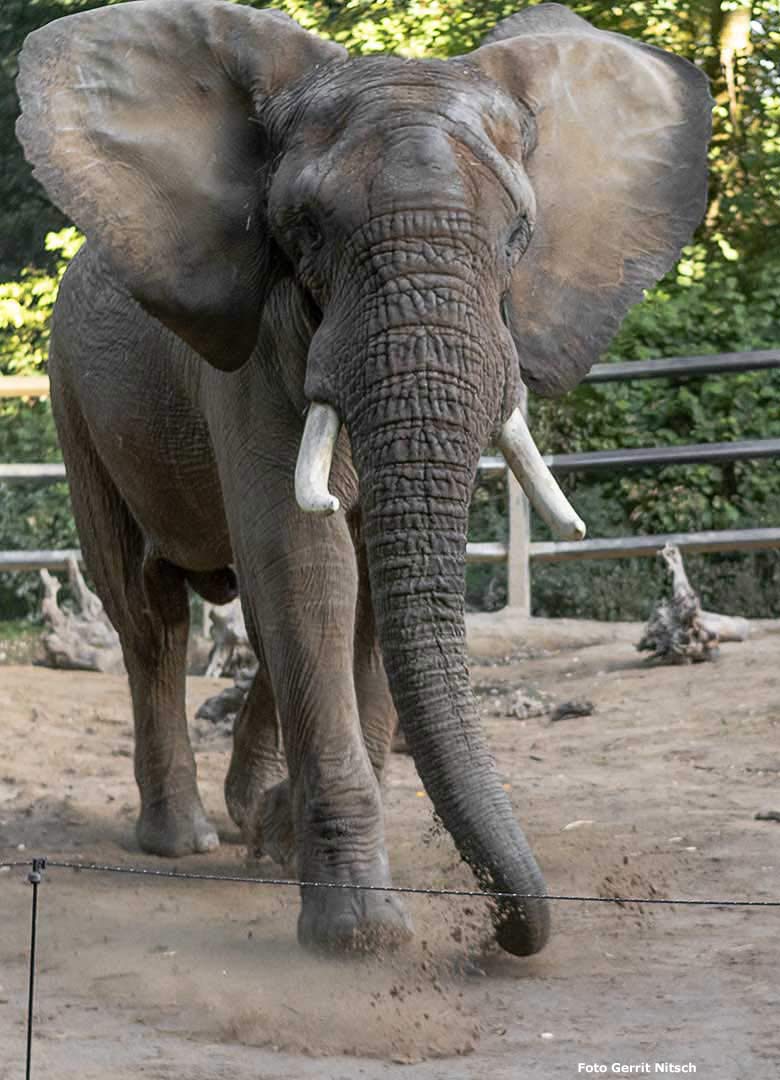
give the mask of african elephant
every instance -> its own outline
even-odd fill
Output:
[[[449,61],[349,55],[278,13],[215,0],[142,0],[62,18],[30,35],[21,54],[19,136],[41,185],[89,238],[64,277],[54,315],[50,362],[52,400],[87,565],[122,643],[134,705],[140,846],[165,856],[212,849],[218,840],[202,809],[186,726],[184,668],[188,618],[187,585],[214,603],[234,597],[238,577],[249,632],[262,663],[238,726],[226,790],[229,809],[248,837],[289,836],[302,879],[390,886],[379,784],[396,711],[432,805],[483,888],[535,897],[504,897],[493,910],[497,940],[511,954],[541,950],[550,931],[543,879],[491,761],[470,687],[464,640],[464,578],[467,513],[481,449],[498,441],[538,509],[564,535],[581,535],[583,526],[544,467],[517,407],[524,384],[543,395],[562,392],[583,377],[634,301],[672,265],[703,214],[711,105],[705,77],[683,59],[591,26],[562,6],[543,3],[502,21],[475,52]],[[319,948],[404,940],[411,928],[394,893],[303,888],[299,940]]]

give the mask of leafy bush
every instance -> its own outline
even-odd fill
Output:
[[[31,268],[24,269],[17,280],[0,284],[0,374],[28,374],[45,371],[50,317],[60,279],[68,262],[83,241],[75,228],[69,227],[46,237],[45,245],[56,261],[52,274]],[[66,484],[49,486],[0,484],[0,549],[24,550],[78,546]],[[60,455],[49,400],[0,399],[0,461],[17,463],[59,461]],[[0,574],[0,618],[11,618],[34,612],[39,580],[34,574]]]

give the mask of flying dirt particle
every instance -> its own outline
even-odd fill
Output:
[[[484,977],[486,974],[485,970],[481,967],[473,960],[467,958],[462,965],[462,971],[464,975],[475,977]]]

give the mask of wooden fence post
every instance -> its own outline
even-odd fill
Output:
[[[508,525],[509,529],[507,566],[508,577],[507,586],[507,605],[525,616],[530,616],[531,610],[530,547],[530,505],[522,489],[509,468],[507,468]],[[527,416],[527,392],[524,387],[521,407]]]

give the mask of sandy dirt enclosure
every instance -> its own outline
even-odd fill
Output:
[[[369,1080],[406,1076],[429,1080],[564,1080],[584,1075],[578,1065],[644,1064],[693,1065],[700,1080],[770,1080],[780,1068],[780,910],[554,903],[554,937],[545,952],[529,960],[514,959],[489,948],[487,907],[483,900],[408,898],[416,932],[414,943],[393,957],[323,961],[305,954],[294,940],[298,900],[294,890],[236,884],[140,879],[50,869],[41,888],[40,958],[33,1076],[54,1080],[145,1077],[163,1080]],[[780,808],[780,626],[760,626],[748,644],[724,646],[718,664],[649,669],[632,649],[640,628],[593,628],[529,632],[524,640],[494,634],[478,642],[473,674],[497,762],[553,892],[636,896],[780,899],[780,823],[756,820],[756,812]],[[0,759],[0,861],[41,854],[73,861],[173,866],[139,853],[132,834],[136,809],[129,702],[124,678],[0,666],[3,749]],[[393,755],[386,799],[388,846],[397,885],[470,888],[472,879],[437,828],[410,758]],[[0,872],[0,1080],[23,1076],[30,891],[23,870]],[[221,797],[230,748],[228,740],[196,728],[194,737],[204,802],[219,826],[223,846],[213,854],[178,861],[177,869],[270,877],[281,871],[268,860],[249,864]],[[550,723],[549,716],[511,717],[519,688],[547,696],[546,701],[591,700],[594,714]],[[194,678],[189,681],[189,712],[224,682]]]

